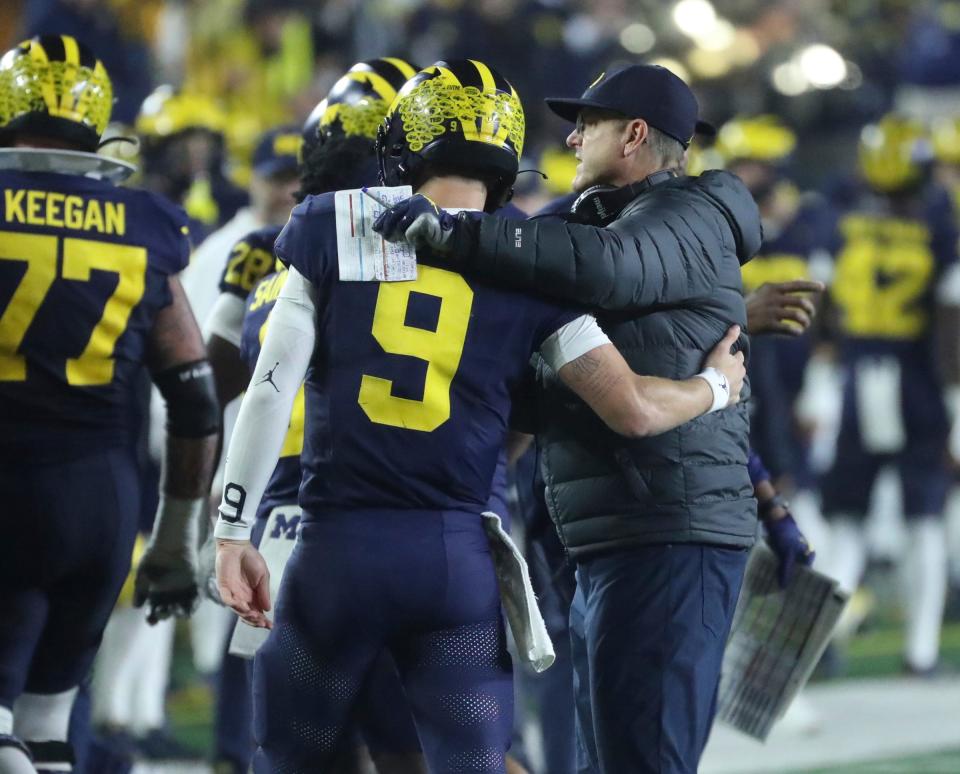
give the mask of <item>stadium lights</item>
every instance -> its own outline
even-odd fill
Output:
[[[788,61],[777,66],[772,71],[771,78],[774,88],[783,95],[792,97],[801,95],[809,89],[811,85],[799,64],[794,61]]]
[[[691,81],[689,70],[683,63],[676,59],[665,57],[662,57],[651,60],[649,63],[667,68],[684,81],[688,83]]]
[[[806,47],[798,52],[788,61],[776,66],[771,73],[771,80],[775,89],[786,96],[798,96],[813,88],[822,90],[835,88],[856,89],[862,82],[862,73],[854,63],[845,61],[841,55],[832,47],[822,44],[814,44]]]
[[[716,24],[716,12],[709,0],[680,0],[673,9],[672,15],[674,22],[681,32],[692,38],[699,38],[709,33]]]
[[[843,58],[835,49],[823,44],[814,44],[801,51],[797,61],[807,81],[816,88],[821,89],[833,88],[841,84],[847,76],[847,65]]]
[[[650,27],[641,23],[632,23],[625,27],[621,32],[619,36],[619,40],[624,49],[634,54],[642,54],[651,50],[655,44],[656,40],[656,35]]]
[[[716,18],[712,26],[702,34],[698,34],[693,37],[699,48],[711,52],[725,51],[735,43],[736,29],[728,20],[721,18]]]
[[[716,78],[724,76],[731,71],[733,64],[728,53],[723,51],[711,51],[699,47],[692,50],[687,56],[687,60],[693,72],[703,78]]]

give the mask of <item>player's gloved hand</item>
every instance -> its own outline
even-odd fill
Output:
[[[147,623],[154,624],[171,616],[190,617],[198,604],[197,565],[196,549],[198,525],[205,506],[204,500],[186,500],[162,496],[152,535],[138,567],[134,587],[134,607],[140,607],[148,603]]]
[[[810,566],[815,558],[815,554],[796,522],[785,506],[781,505],[777,510],[781,513],[764,518],[768,544],[777,556],[779,562],[778,578],[781,588],[786,588],[790,582],[797,564]]]
[[[220,595],[224,603],[232,609],[249,624],[262,628],[272,628],[272,623],[265,613],[271,609],[269,590],[269,571],[265,561],[257,549],[248,541],[236,541],[217,539],[216,574]]]
[[[819,281],[797,280],[783,283],[765,283],[746,297],[748,328],[751,335],[764,334],[782,334],[794,336],[802,335],[810,326],[815,313],[815,303],[807,294],[820,294],[825,286]]]
[[[417,194],[386,210],[378,216],[373,225],[374,230],[390,242],[405,240],[417,248],[427,248],[442,255],[451,252],[457,222],[457,218],[439,207],[429,198],[421,194]]]
[[[194,612],[198,603],[198,586],[196,580],[195,559],[180,552],[169,553],[150,542],[142,558],[136,574],[134,596],[134,607],[141,607],[148,602],[147,621],[152,625],[171,616],[188,617]]]

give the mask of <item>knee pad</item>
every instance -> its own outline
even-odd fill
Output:
[[[0,774],[36,774],[36,770],[33,765],[30,751],[24,743],[16,737],[8,734],[0,734]]]

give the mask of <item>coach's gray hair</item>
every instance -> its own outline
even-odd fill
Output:
[[[679,141],[655,128],[648,125],[648,139],[652,152],[659,158],[662,169],[670,169],[681,170],[685,151],[684,147]]]

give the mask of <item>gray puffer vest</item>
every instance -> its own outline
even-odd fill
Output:
[[[701,370],[705,356],[733,323],[747,326],[739,267],[761,246],[761,225],[756,205],[740,179],[726,172],[712,171],[697,177],[672,178],[640,193],[605,229],[543,217],[521,222],[489,217],[476,222],[458,240],[459,269],[498,284],[546,294],[591,308],[608,335],[636,373],[679,379],[688,378]],[[634,545],[679,542],[749,547],[756,533],[756,506],[747,470],[749,424],[747,410],[748,386],[737,407],[709,414],[659,436],[630,440],[612,432],[542,364],[539,369],[538,432],[548,505],[569,553],[575,558]]]

